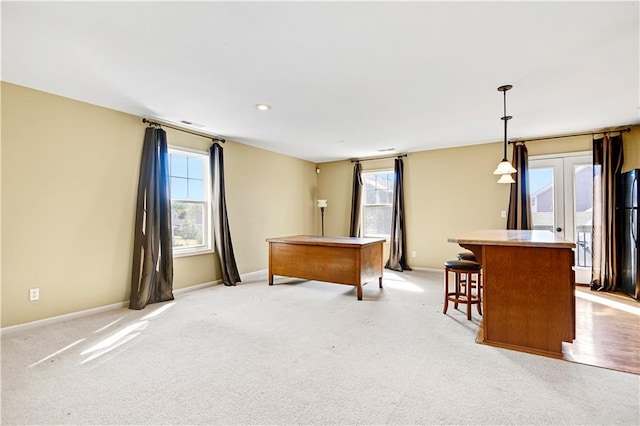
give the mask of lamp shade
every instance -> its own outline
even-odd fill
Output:
[[[511,164],[510,162],[505,159],[498,164],[496,170],[492,173],[497,175],[500,174],[500,175],[516,173],[517,171]]]
[[[327,207],[327,200],[319,200],[321,199],[317,200],[317,206],[321,208],[326,207]]]
[[[499,179],[497,182],[506,184],[515,183],[515,181],[511,175],[509,174],[503,174]]]

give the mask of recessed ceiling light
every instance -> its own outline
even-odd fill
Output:
[[[271,107],[270,105],[266,104],[256,104],[255,106],[258,110],[262,111],[266,111],[270,109]]]

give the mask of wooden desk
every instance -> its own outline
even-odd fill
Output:
[[[273,275],[279,275],[335,283],[356,286],[357,290],[357,299],[362,301],[362,285],[374,279],[378,279],[380,288],[382,288],[383,265],[382,258],[384,239],[370,238],[328,237],[310,236],[289,236],[291,237],[271,238],[266,240],[269,244],[269,285],[273,285]]]
[[[562,341],[572,343],[575,338],[575,281],[573,268],[575,244],[563,239],[548,231],[486,230],[469,232],[447,240],[472,251],[483,266],[483,322],[478,335],[479,342],[495,346],[555,357],[562,357]]]

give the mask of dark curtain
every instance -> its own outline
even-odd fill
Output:
[[[599,291],[614,291],[617,285],[619,256],[617,239],[619,223],[616,216],[616,206],[618,201],[619,183],[624,160],[622,136],[611,136],[605,133],[604,137],[593,140],[593,219],[592,242],[592,272],[591,289]]]
[[[528,170],[528,151],[526,145],[521,142],[514,145],[512,163],[517,171],[514,177],[515,183],[510,184],[510,198],[508,212],[507,229],[531,230],[533,226],[532,219],[530,196],[529,186],[530,186]]]
[[[394,166],[394,179],[395,177],[392,207],[392,219],[390,238],[390,255],[385,267],[396,271],[411,270],[406,261],[406,235],[403,188],[403,162],[401,158],[396,158]]]
[[[361,210],[362,192],[363,184],[361,172],[362,168],[360,162],[356,162],[354,165],[353,173],[352,194],[350,228],[350,237],[360,237],[360,232]]]
[[[151,303],[173,300],[172,288],[173,274],[171,204],[169,182],[169,165],[166,132],[160,128],[148,127],[145,132],[138,187],[131,283],[130,309],[141,309]]]
[[[225,195],[224,173],[223,149],[218,143],[214,143],[210,149],[210,164],[212,188],[212,199],[213,215],[214,237],[216,248],[220,262],[223,283],[227,286],[232,286],[241,281],[237,268],[231,239],[231,235],[228,220]]]

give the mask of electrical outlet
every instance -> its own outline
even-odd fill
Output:
[[[501,213],[501,218],[505,218],[507,217],[507,213],[506,210],[502,210]]]
[[[416,251],[412,251],[411,254],[412,257],[416,257]]]
[[[30,301],[34,301],[39,300],[39,288],[33,288],[29,290],[29,295]]]

